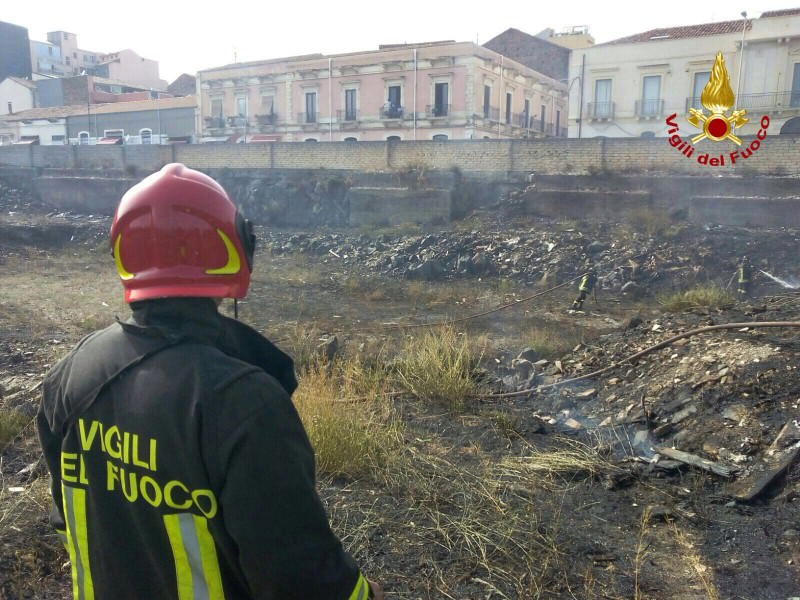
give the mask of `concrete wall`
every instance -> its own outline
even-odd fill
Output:
[[[403,223],[443,223],[451,220],[452,206],[451,194],[449,190],[423,190],[415,191],[403,189],[371,188],[351,188],[349,192],[349,224],[357,226],[365,224],[382,225],[395,225]]]
[[[356,171],[395,171],[417,166],[430,171],[457,168],[467,176],[471,174],[481,177],[493,173],[500,177],[530,173],[545,174],[628,174],[648,172],[723,177],[727,176],[761,174],[800,175],[800,136],[770,136],[759,142],[759,146],[748,159],[739,158],[731,165],[730,152],[741,152],[758,139],[744,138],[741,148],[727,143],[699,142],[689,159],[665,139],[580,139],[425,141],[409,142],[209,144],[142,147],[131,153],[131,146],[97,147],[80,146],[40,148],[34,153],[30,148],[0,147],[0,165],[30,167],[70,166],[104,168],[124,168],[130,165],[145,169],[176,160],[196,169],[228,168],[233,169],[332,169]],[[723,158],[726,164],[717,167],[700,164],[697,159],[705,154]]]

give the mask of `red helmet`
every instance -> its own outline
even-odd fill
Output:
[[[166,297],[216,297],[241,298],[246,295],[249,284],[255,241],[250,222],[243,219],[222,187],[208,175],[172,162],[128,190],[120,201],[110,231],[112,253],[124,288],[126,302]]]

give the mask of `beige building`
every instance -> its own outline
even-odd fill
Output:
[[[744,109],[749,122],[735,131],[737,135],[755,135],[759,130],[763,115],[769,116],[768,134],[800,132],[800,87],[800,9],[764,12],[758,18],[744,17],[740,20],[652,30],[572,52],[569,79],[570,88],[569,137],[638,137],[667,136],[666,118],[675,113],[681,136],[699,131],[686,120],[690,108],[701,109],[700,96],[709,78],[716,54],[721,51],[736,100],[734,109]]]
[[[199,117],[197,128],[203,140],[272,141],[353,141],[523,138],[541,136],[566,136],[567,102],[566,85],[486,48],[472,43],[437,42],[422,44],[383,46],[379,50],[326,56],[319,54],[229,65],[203,71],[197,74]]]
[[[95,75],[154,90],[166,90],[169,83],[159,77],[159,66],[157,61],[141,57],[134,50],[126,49],[111,53],[103,53],[79,48],[76,34],[63,31],[54,31],[47,34],[48,43],[31,41],[32,64],[35,72],[60,76]]]

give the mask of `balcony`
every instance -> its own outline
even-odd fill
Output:
[[[426,114],[431,118],[439,118],[446,117],[450,112],[451,108],[451,104],[436,104],[432,105],[426,105]]]
[[[767,93],[747,94],[741,94],[737,96],[735,108],[750,111],[765,113],[776,113],[800,111],[800,92],[771,92]],[[699,110],[703,109],[700,97],[686,97],[685,112],[688,112],[689,108],[694,108]]]
[[[404,108],[401,106],[397,106],[393,104],[390,106],[383,105],[380,110],[380,119],[400,119],[404,118]]]
[[[662,116],[664,112],[664,99],[644,99],[635,101],[635,114],[637,118],[646,119],[658,118]]]
[[[476,117],[485,119],[491,121],[498,122],[500,119],[500,112],[498,108],[488,107],[484,107],[481,115],[476,115]]]
[[[205,127],[211,129],[217,129],[225,127],[225,120],[223,117],[219,117],[205,116],[204,121]]]
[[[361,126],[360,111],[350,108],[352,109],[337,110],[336,117],[337,122],[339,125],[339,129],[345,130],[356,129]]]
[[[273,112],[272,113],[259,115],[255,115],[256,123],[260,126],[271,126],[277,124],[277,114]]]
[[[587,104],[587,116],[589,119],[600,120],[610,120],[614,119],[615,107],[615,102],[591,102]]]
[[[269,133],[274,132],[278,123],[278,114],[273,112],[269,114],[255,115],[255,123],[259,132],[264,133]]]
[[[301,112],[296,114],[297,123],[304,124],[317,124],[318,114],[315,112]]]
[[[249,126],[249,122],[247,117],[243,116],[232,116],[227,118],[227,127],[234,127],[245,128]]]

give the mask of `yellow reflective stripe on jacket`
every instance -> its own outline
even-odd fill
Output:
[[[359,577],[357,581],[354,589],[348,600],[366,600],[368,597],[369,587],[368,583],[364,577],[363,574],[359,574]]]
[[[66,523],[67,545],[70,557],[74,600],[94,600],[94,592],[89,559],[87,525],[86,516],[86,491],[81,488],[73,488],[62,484],[62,491],[65,519]]]
[[[163,519],[173,553],[179,600],[222,600],[224,595],[215,544],[207,526],[207,519],[188,513],[165,515]]]

